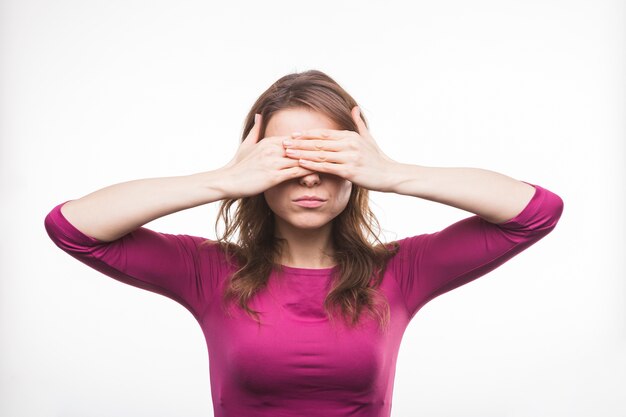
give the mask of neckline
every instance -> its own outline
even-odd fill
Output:
[[[298,275],[327,275],[328,273],[338,269],[338,264],[331,267],[321,268],[307,268],[295,267],[278,264],[277,267],[281,270],[286,273]]]

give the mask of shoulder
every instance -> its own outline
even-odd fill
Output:
[[[427,240],[428,234],[422,234],[418,235],[406,237],[382,244],[377,246],[378,250],[384,247],[386,255],[386,268],[396,269],[400,263],[400,265],[414,259],[416,255],[423,246],[427,244]]]
[[[392,259],[395,259],[398,255],[402,255],[404,253],[415,249],[426,244],[429,236],[433,234],[425,233],[417,235],[405,237],[385,244],[386,248],[393,253]]]
[[[224,265],[225,266],[233,266],[239,263],[240,248],[237,244],[198,237],[192,237],[200,256],[205,257]]]

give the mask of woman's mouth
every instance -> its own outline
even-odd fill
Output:
[[[303,196],[292,201],[297,205],[303,207],[310,208],[314,208],[318,207],[322,205],[327,201],[319,197],[311,196]]]

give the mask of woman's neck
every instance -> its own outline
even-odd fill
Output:
[[[299,229],[283,227],[276,231],[277,236],[286,240],[281,256],[278,263],[282,265],[298,268],[310,268],[315,269],[333,267],[335,264],[332,254],[334,253],[331,237],[332,224],[330,224],[318,229]]]

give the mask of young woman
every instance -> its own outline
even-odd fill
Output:
[[[248,114],[241,144],[231,162],[219,169],[186,176],[137,180],[114,185],[54,207],[44,221],[51,239],[63,250],[89,266],[123,282],[170,297],[187,308],[201,324],[208,347],[214,416],[340,416],[381,417],[390,415],[396,360],[403,332],[418,310],[431,299],[488,273],[548,234],[555,227],[564,206],[560,197],[544,188],[484,169],[428,167],[396,162],[379,150],[354,99],[327,75],[316,70],[282,77],[260,96]],[[396,193],[431,200],[475,213],[436,233],[416,235],[384,245],[378,238],[378,224],[368,205],[368,190]],[[141,226],[161,216],[222,199],[218,220],[224,220],[224,233],[215,242],[196,236],[163,234]]]

